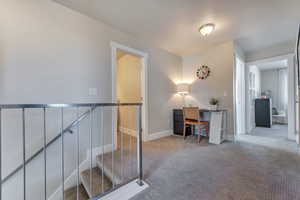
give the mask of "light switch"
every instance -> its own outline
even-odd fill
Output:
[[[227,91],[224,91],[223,96],[226,97],[227,97]]]
[[[98,92],[97,88],[89,88],[89,96],[97,96],[98,94]]]

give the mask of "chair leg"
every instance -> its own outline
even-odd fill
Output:
[[[206,130],[207,135],[209,138],[209,127],[207,125]]]
[[[200,134],[202,129],[199,127],[198,139],[198,143],[200,143],[202,138],[201,134]]]
[[[191,128],[192,136],[194,136],[194,128],[195,128],[192,124]]]

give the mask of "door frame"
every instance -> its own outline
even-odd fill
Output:
[[[235,120],[234,127],[235,125],[235,137],[239,137],[237,136],[241,134],[246,134],[247,130],[246,132],[246,83],[245,79],[246,71],[246,64],[241,57],[237,54],[235,54],[234,58],[236,59],[234,60],[235,66],[235,76],[234,80],[235,80],[234,94]],[[241,98],[241,104],[240,106],[237,104],[239,104],[237,100],[238,98],[238,88],[239,88],[237,83],[238,77],[239,76],[238,72],[241,72],[240,76],[241,75],[243,75],[242,79],[243,83],[241,87],[244,92],[243,96]],[[239,115],[238,113],[239,111],[238,107],[241,107],[242,109],[240,114],[241,114],[242,119],[239,119],[241,123],[240,127],[241,131],[242,132],[238,132],[239,128],[238,129],[239,126],[237,122],[238,121],[237,119]],[[239,71],[237,68],[237,60],[238,60],[243,63],[243,67],[244,66],[242,71]]]
[[[280,60],[287,60],[288,62],[288,139],[294,141],[296,141],[296,111],[295,113],[296,105],[296,98],[295,77],[294,56],[293,54],[286,54],[288,55],[277,56],[269,58],[268,58],[246,63],[247,68],[248,67],[252,65],[256,65],[260,63],[270,62]]]
[[[111,48],[112,82],[112,103],[117,103],[117,51],[120,50],[127,53],[134,55],[140,58],[141,58],[142,62],[141,77],[141,82],[142,106],[142,131],[143,141],[146,141],[149,136],[148,135],[148,78],[148,57],[149,59],[148,53],[123,45],[113,41],[111,41],[110,44]],[[112,127],[113,133],[117,133],[117,109],[113,109],[112,120]],[[116,145],[117,143],[117,134],[115,134],[114,141]]]

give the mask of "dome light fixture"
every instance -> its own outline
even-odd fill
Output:
[[[215,25],[211,23],[207,24],[206,24],[202,26],[199,28],[199,32],[204,36],[207,36],[213,32],[215,28]]]

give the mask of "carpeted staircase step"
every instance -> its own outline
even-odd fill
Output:
[[[84,171],[81,173],[81,177],[82,183],[87,193],[90,198],[97,196],[111,189],[112,189],[112,183],[109,178],[104,175],[102,179],[102,171],[97,167],[91,169],[92,173],[91,177],[90,175],[90,169],[88,169]],[[90,177],[92,181],[92,185],[91,187],[90,182],[91,184]],[[103,187],[102,184],[102,180],[103,182]]]
[[[113,156],[111,152],[104,154],[102,159],[102,155],[98,155],[97,158],[97,164],[100,169],[103,167],[104,174],[116,185],[118,185],[132,179],[133,178],[137,176],[137,156],[136,151],[130,151],[128,149],[124,149],[122,154],[121,150],[114,151],[114,155]],[[114,163],[112,163],[112,158],[114,159]]]
[[[79,196],[79,199],[77,199],[77,187],[69,188],[71,189],[66,190],[64,194],[65,196],[65,200],[88,200],[89,198],[88,194],[86,192],[85,187],[84,189],[83,185],[79,185],[79,194],[78,192]]]

